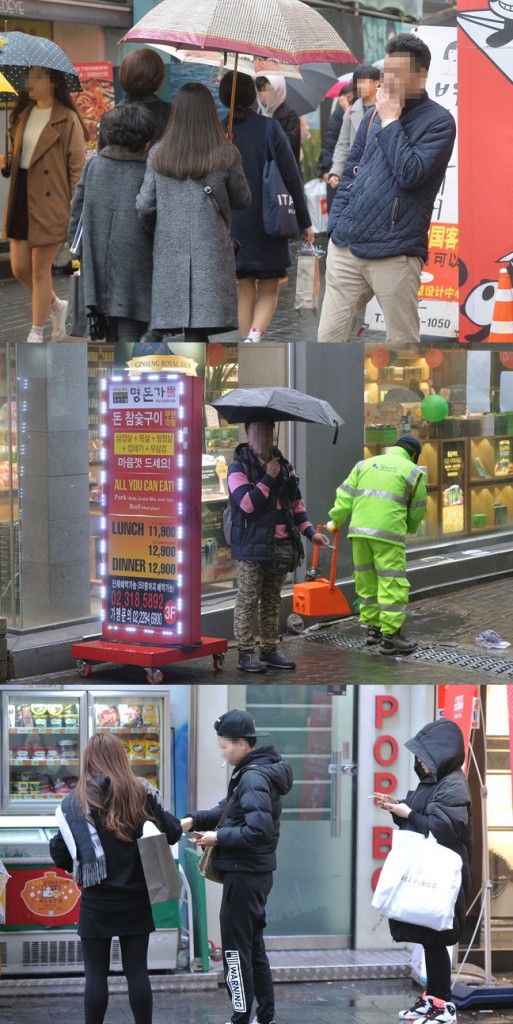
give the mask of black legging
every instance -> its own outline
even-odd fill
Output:
[[[149,934],[138,935],[119,937],[123,970],[127,981],[130,1006],[134,1016],[135,1024],[152,1024],[152,992],[148,975],[147,957]],[[85,1024],[103,1024],[108,1004],[108,976],[110,960],[111,938],[82,938],[82,947],[85,976],[84,1006],[85,1012]]]
[[[426,966],[427,984],[426,990],[427,994],[436,998],[446,1001],[451,1001],[451,963],[448,951],[445,946],[424,946]]]

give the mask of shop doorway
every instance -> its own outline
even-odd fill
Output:
[[[268,948],[351,948],[353,932],[353,871],[355,771],[356,756],[355,737],[356,687],[347,686],[345,694],[330,695],[325,687],[302,685],[230,685],[228,707],[245,708],[254,716],[258,729],[268,732],[269,736],[260,740],[260,745],[272,743],[292,765],[295,781],[292,791],[284,800],[277,868],[267,914],[266,944]]]

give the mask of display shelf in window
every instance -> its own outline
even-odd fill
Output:
[[[471,478],[472,482],[490,481],[508,478],[513,480],[513,439],[508,437],[501,437],[493,436],[471,441]]]

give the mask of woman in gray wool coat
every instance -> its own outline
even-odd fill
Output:
[[[155,129],[154,117],[143,105],[133,104],[114,107],[101,118],[101,129],[104,146],[100,153],[86,164],[72,203],[69,236],[72,242],[82,214],[83,224],[81,263],[85,306],[107,317],[107,341],[121,345],[116,347],[116,362],[123,362],[122,354],[130,357],[133,345],[148,327],[151,309],[152,239],[140,224],[135,207],[136,199],[144,177],[148,151]]]
[[[184,332],[185,341],[208,341],[209,334],[234,330],[238,327],[235,259],[230,230],[230,208],[243,209],[251,203],[251,193],[242,169],[240,153],[226,138],[221,127],[213,98],[206,87],[198,83],[188,83],[177,94],[166,130],[160,142],[151,152],[142,188],[137,199],[137,208],[141,222],[148,231],[154,231],[151,329],[142,341],[156,341],[166,332]]]

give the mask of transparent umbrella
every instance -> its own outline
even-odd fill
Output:
[[[211,50],[236,54],[228,134],[231,138],[238,55],[243,54],[299,65],[310,63],[343,62],[356,61],[347,45],[332,26],[316,10],[300,0],[205,0],[199,5],[186,0],[164,0],[146,14],[126,35],[122,41],[152,44],[167,44],[186,49]]]

